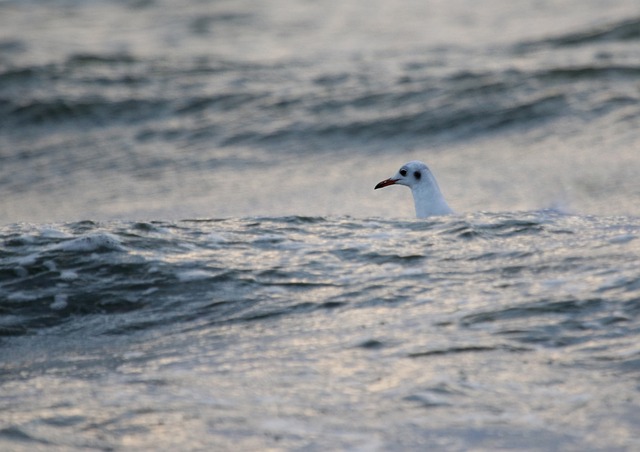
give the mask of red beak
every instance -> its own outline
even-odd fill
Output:
[[[397,179],[393,179],[389,178],[380,182],[375,186],[374,190],[376,189],[383,188],[387,186],[395,184],[397,181]]]

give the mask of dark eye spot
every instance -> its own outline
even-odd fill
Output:
[[[414,173],[414,177],[418,180],[420,180],[421,176],[421,172],[419,171],[415,171]]]
[[[402,175],[401,176],[405,177],[407,173],[407,170],[403,168],[404,169],[402,169],[398,172]]]

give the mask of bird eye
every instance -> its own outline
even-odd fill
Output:
[[[420,180],[421,176],[421,172],[419,171],[415,171],[414,174],[415,179]]]
[[[402,168],[399,172],[401,176],[405,177],[407,173],[407,170],[403,168],[403,170]]]

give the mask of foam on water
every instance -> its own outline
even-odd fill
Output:
[[[111,234],[105,233],[97,233],[58,243],[53,248],[57,250],[73,252],[92,252],[102,250],[118,251],[122,249],[119,240]]]
[[[68,296],[64,294],[59,294],[55,295],[54,300],[50,307],[53,310],[58,310],[65,309],[68,305],[68,301],[67,303]]]

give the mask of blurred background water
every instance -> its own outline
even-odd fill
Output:
[[[371,187],[413,157],[431,165],[454,209],[459,212],[528,210],[555,206],[576,213],[638,214],[639,131],[640,9],[635,1],[494,1],[471,7],[466,1],[334,2],[185,1],[6,1],[0,2],[0,130],[1,186],[0,217],[3,222],[128,218],[138,219],[267,215],[412,216],[409,194],[399,190],[371,194]]]
[[[449,449],[630,450],[640,448],[639,371],[640,256],[638,246],[640,203],[640,5],[637,0],[327,1],[0,0],[0,362],[1,450],[72,449],[397,450]],[[374,185],[414,158],[428,163],[457,216],[415,222],[410,192],[397,187],[373,192]]]

